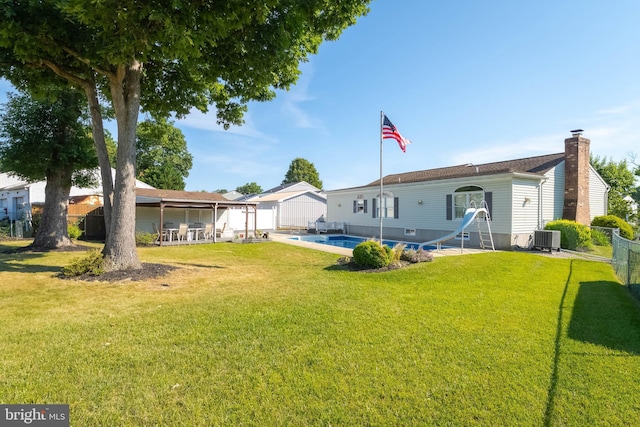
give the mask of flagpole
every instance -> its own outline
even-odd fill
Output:
[[[380,176],[380,185],[379,210],[379,233],[380,243],[382,246],[383,238],[382,236],[383,232],[383,214],[382,204],[384,199],[383,194],[383,137],[382,133],[384,112],[382,110],[380,113]]]

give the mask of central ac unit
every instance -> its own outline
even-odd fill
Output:
[[[552,249],[560,250],[561,240],[561,232],[558,230],[534,230],[534,242],[533,247],[535,248],[554,250]]]

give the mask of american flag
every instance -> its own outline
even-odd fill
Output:
[[[383,119],[382,134],[382,139],[394,139],[398,142],[400,149],[404,152],[406,152],[406,146],[412,143],[411,141],[405,138],[399,133],[397,129],[388,118],[385,114]]]

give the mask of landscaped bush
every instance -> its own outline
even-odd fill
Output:
[[[609,236],[605,233],[597,229],[592,228],[591,231],[591,236],[593,244],[597,246],[610,246],[610,241]]]
[[[67,228],[69,237],[72,239],[78,239],[83,233],[83,232],[77,224],[69,224]]]
[[[391,250],[389,247],[381,245],[379,242],[371,240],[358,244],[353,251],[353,262],[361,267],[380,268],[388,266],[391,262]]]
[[[430,251],[426,251],[423,249],[413,250],[415,249],[409,249],[402,252],[401,260],[412,263],[427,262],[431,262],[433,259],[433,253]]]
[[[137,246],[148,246],[152,245],[156,237],[157,236],[152,233],[144,232],[136,232],[135,237]]]
[[[73,277],[88,274],[95,276],[99,276],[104,272],[103,263],[104,259],[102,253],[97,249],[89,251],[88,255],[82,258],[74,258],[69,265],[63,268],[63,274],[67,277]]]
[[[591,241],[591,234],[590,229],[586,226],[577,222],[568,220],[557,220],[549,223],[545,226],[545,230],[557,230],[561,231],[561,248],[571,250],[589,250],[593,245]]]
[[[632,226],[622,219],[616,216],[612,215],[608,215],[602,216],[595,217],[592,221],[591,225],[593,226],[613,228],[618,228],[620,231],[620,236],[629,240],[633,240],[634,236],[634,232]]]

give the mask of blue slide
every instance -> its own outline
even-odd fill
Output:
[[[442,242],[452,239],[460,233],[473,222],[476,217],[479,213],[487,213],[487,209],[483,208],[468,208],[465,212],[465,214],[459,227],[454,231],[444,236],[437,239],[426,242],[420,244],[419,247],[421,250],[425,246],[437,245],[439,251]]]

